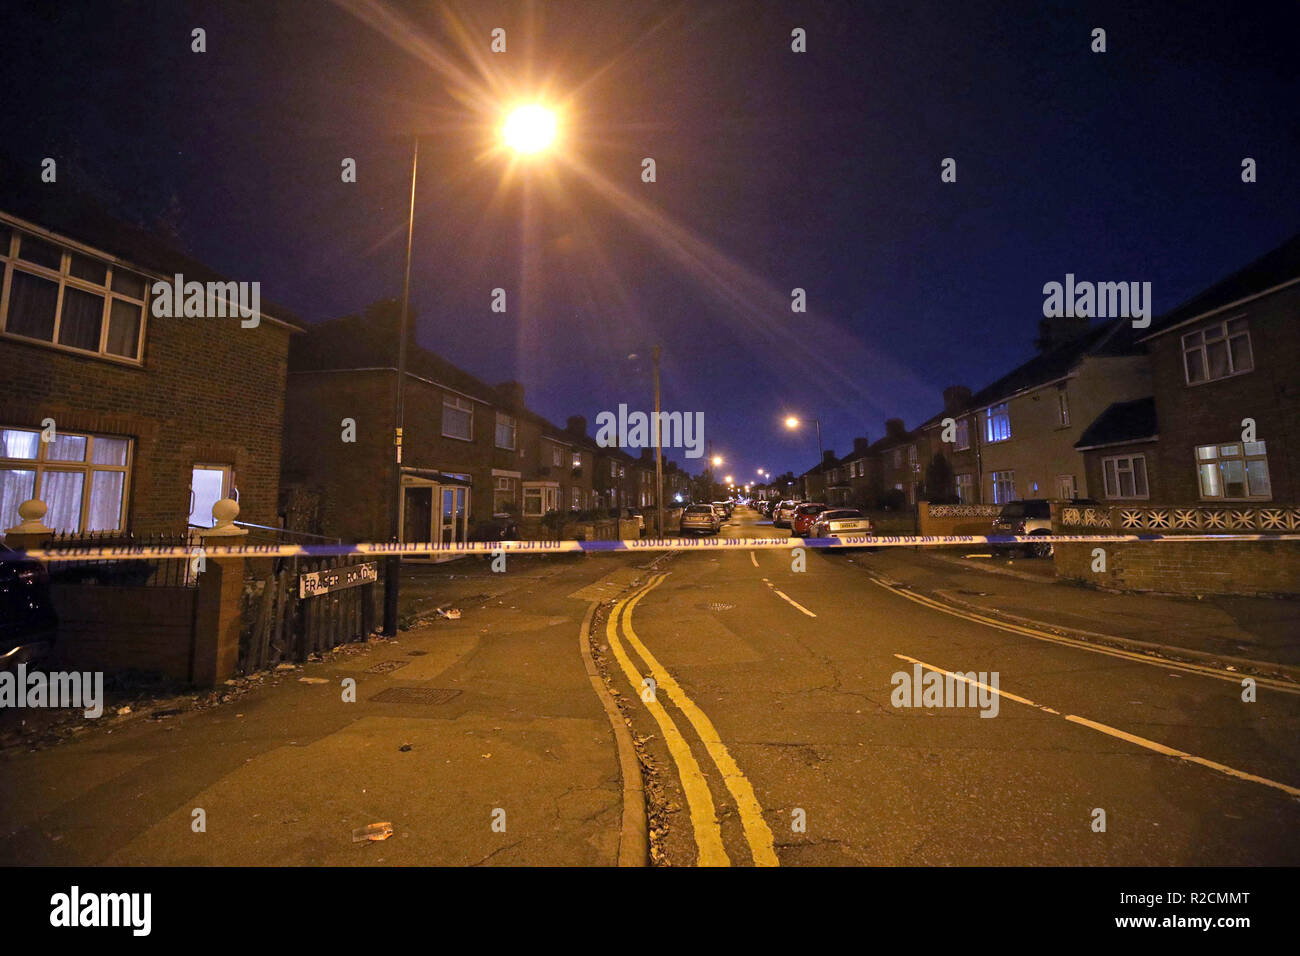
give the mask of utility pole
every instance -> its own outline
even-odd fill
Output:
[[[662,451],[660,429],[661,425],[660,408],[660,379],[659,366],[661,351],[660,346],[656,345],[652,351],[654,374],[654,400],[655,418],[654,433],[656,456],[656,486],[657,532],[659,537],[665,537],[664,520]]]
[[[390,529],[392,542],[400,541],[402,535],[401,522],[401,500],[403,492],[401,480],[404,413],[404,380],[406,372],[407,332],[409,321],[409,300],[415,207],[415,193],[418,165],[418,135],[414,138],[411,173],[411,189],[408,220],[405,269],[398,337],[398,358],[394,407],[394,456],[392,476],[392,488],[393,496],[390,511]],[[395,555],[386,560],[385,575],[383,633],[387,636],[395,636],[397,632],[401,558]]]

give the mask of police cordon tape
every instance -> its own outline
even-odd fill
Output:
[[[930,547],[964,545],[1056,544],[1060,543],[1195,542],[1300,541],[1300,534],[1263,535],[1259,534],[1194,535],[1133,534],[1129,535],[1044,535],[850,536],[823,538],[773,537],[769,538],[705,537],[586,541],[582,540],[467,542],[366,543],[305,545],[289,544],[221,544],[196,542],[187,546],[87,546],[0,552],[0,562],[27,558],[51,562],[94,559],[137,560],[190,558],[200,549],[205,557],[304,557],[357,556],[412,557],[429,555],[506,554],[636,551],[764,550],[793,548]]]

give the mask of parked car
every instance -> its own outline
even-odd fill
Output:
[[[792,500],[785,500],[774,506],[773,515],[773,523],[774,527],[783,528],[790,528],[790,521],[798,504]]]
[[[734,509],[734,505],[730,502],[721,500],[713,502],[714,506],[720,510],[725,520],[730,518]]]
[[[828,506],[824,503],[805,503],[797,506],[790,520],[791,535],[796,537],[807,536],[813,523],[822,512],[828,510]]]
[[[1050,503],[1049,499],[1027,499],[1006,503],[992,525],[991,534],[1043,536],[1052,534]],[[1029,557],[1050,557],[1054,553],[1051,543],[1023,545],[1023,553]],[[1076,499],[1070,503],[1077,506],[1093,506],[1098,503],[1092,499]]]
[[[825,538],[869,535],[873,532],[870,520],[858,509],[828,509],[816,517],[809,530],[808,537]]]
[[[684,509],[680,519],[679,530],[683,536],[689,533],[698,534],[717,534],[721,527],[721,521],[719,513],[713,504],[694,504],[688,506]]]
[[[21,663],[30,663],[48,655],[53,648],[57,635],[58,621],[50,593],[48,571],[42,563],[33,559],[9,560],[15,551],[0,544],[0,552],[4,553],[0,565],[0,670],[10,669]]]
[[[479,521],[472,527],[468,536],[470,541],[476,542],[512,541],[520,539],[520,533],[517,519],[507,514],[498,514],[490,518]]]

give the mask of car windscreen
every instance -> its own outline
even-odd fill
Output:
[[[818,514],[824,510],[826,506],[818,504],[802,505],[797,509],[797,513],[801,515]]]
[[[836,510],[825,512],[820,516],[823,520],[855,518],[863,517],[859,511],[850,509]]]
[[[713,510],[711,506],[705,505],[692,505],[686,509],[687,513],[696,514],[712,514]]]
[[[1024,503],[1019,501],[1005,504],[999,516],[1002,519],[1018,519],[1024,517]]]

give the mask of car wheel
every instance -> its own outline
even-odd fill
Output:
[[[1028,545],[1025,552],[1028,557],[1039,558],[1052,558],[1054,551],[1052,543],[1048,542],[1041,543],[1032,543]]]

